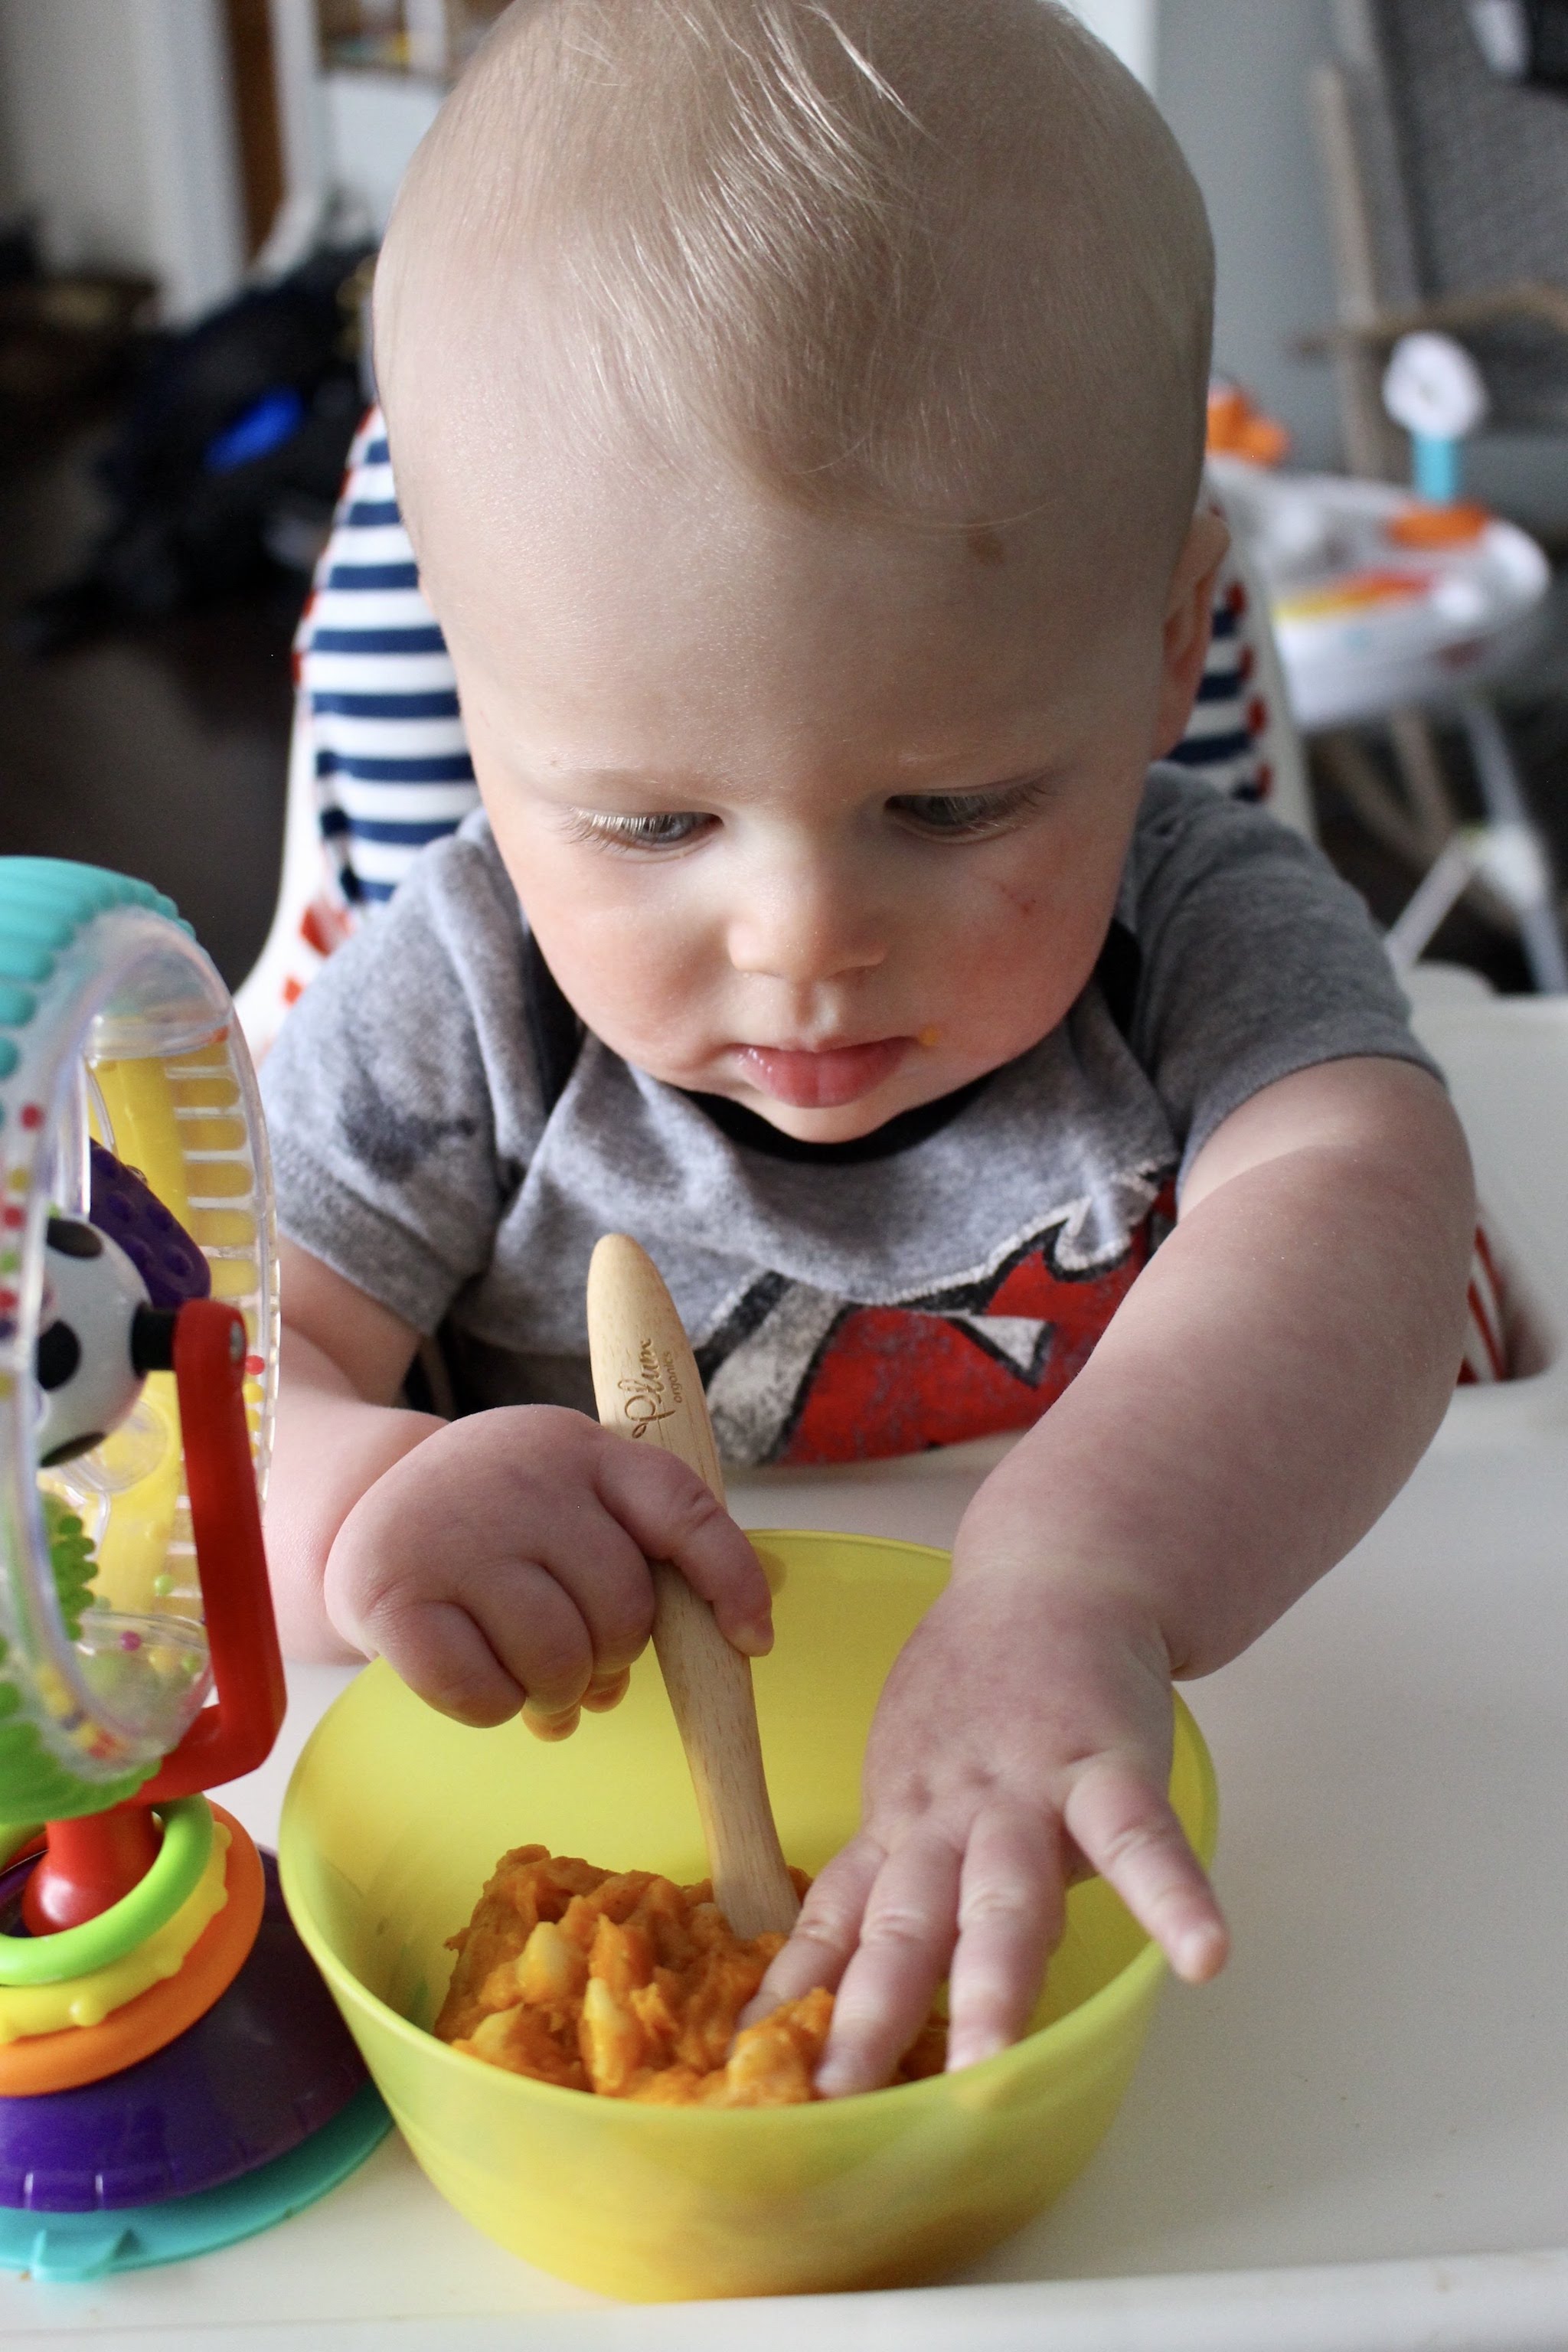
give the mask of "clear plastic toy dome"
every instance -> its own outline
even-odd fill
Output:
[[[91,1810],[93,1790],[152,1769],[176,1745],[208,1693],[210,1674],[173,1372],[149,1371],[130,1416],[75,1457],[40,1469],[37,1338],[48,1320],[45,1244],[49,1218],[94,1218],[94,1142],[139,1176],[205,1259],[213,1296],[240,1310],[247,1329],[246,1405],[258,1483],[265,1478],[276,1357],[276,1278],[268,1169],[254,1076],[228,994],[213,965],[155,893],[85,869],[0,860],[0,1817],[15,1818],[26,1769],[4,1764],[36,1740],[39,1765],[79,1784],[71,1811]],[[49,1547],[82,1549],[71,1516],[91,1541],[90,1582],[75,1605]]]

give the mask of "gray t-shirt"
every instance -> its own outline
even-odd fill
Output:
[[[1181,1172],[1220,1122],[1256,1091],[1305,1066],[1366,1054],[1426,1063],[1364,907],[1316,852],[1272,820],[1163,765],[1150,772],[1106,956],[1064,1022],[1033,1048],[976,1086],[850,1147],[800,1147],[752,1118],[655,1081],[587,1034],[561,1088],[542,1064],[539,1013],[522,915],[481,813],[421,857],[388,908],[336,954],[288,1019],[262,1072],[282,1232],[443,1347],[462,1406],[552,1401],[592,1411],[584,1303],[589,1254],[605,1231],[631,1233],[661,1266],[698,1353],[722,1452],[736,1464],[868,1459],[1030,1424],[1071,1380],[1170,1222]]]

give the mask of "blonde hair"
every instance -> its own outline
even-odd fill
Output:
[[[1100,483],[1108,530],[1115,511],[1173,551],[1192,512],[1201,459],[1213,262],[1201,198],[1172,136],[1135,80],[1053,0],[516,0],[446,106],[411,168],[388,232],[377,289],[377,358],[397,452],[405,393],[433,352],[461,352],[465,331],[495,310],[567,356],[579,412],[634,421],[679,462],[699,435],[754,480],[809,504],[858,505],[920,520],[998,520],[1047,501],[1064,477]]]

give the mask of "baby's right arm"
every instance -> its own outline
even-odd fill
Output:
[[[465,1722],[490,1726],[523,1709],[531,1727],[556,1738],[574,1728],[579,1707],[613,1706],[652,1628],[653,1594],[648,1559],[670,1559],[710,1602],[729,1640],[751,1655],[764,1653],[772,1639],[767,1586],[750,1545],[700,1480],[673,1456],[606,1433],[580,1414],[545,1405],[492,1409],[450,1423],[395,1403],[418,1340],[412,1328],[300,1247],[282,1244],[284,1322],[279,1402],[266,1525],[279,1630],[288,1654],[321,1661],[380,1654],[426,1700]]]

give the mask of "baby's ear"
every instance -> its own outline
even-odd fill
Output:
[[[1163,631],[1163,674],[1151,752],[1154,758],[1163,757],[1185,733],[1208,650],[1216,577],[1230,543],[1229,529],[1218,512],[1205,507],[1195,514],[1173,572]]]

